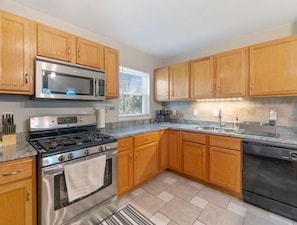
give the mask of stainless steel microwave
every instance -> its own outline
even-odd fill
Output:
[[[57,99],[80,100],[105,100],[105,73],[103,70],[55,60],[37,56],[35,62],[36,60],[35,71],[35,98],[40,99]]]

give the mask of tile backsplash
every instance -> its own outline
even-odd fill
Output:
[[[214,111],[220,109],[222,117],[222,122],[234,122],[237,116],[239,118],[239,122],[245,121],[268,122],[269,120],[269,113],[271,109],[277,111],[277,117],[276,124],[279,126],[297,126],[297,97],[269,97],[265,98],[245,98],[239,101],[218,101],[202,102],[192,101],[170,102],[164,102],[161,107],[171,110],[176,110],[176,115],[171,115],[171,118],[174,119],[181,120],[179,119],[190,120],[209,121],[218,122],[219,118],[214,116]],[[194,110],[198,111],[198,116],[194,116]]]

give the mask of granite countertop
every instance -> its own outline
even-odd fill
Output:
[[[297,145],[297,134],[287,132],[283,132],[279,133],[280,137],[270,137],[255,135],[243,134],[235,132],[214,131],[208,130],[203,130],[198,128],[197,124],[189,124],[172,123],[168,124],[152,124],[132,126],[114,129],[107,129],[106,132],[118,138],[122,138],[148,132],[161,130],[170,128],[171,129],[175,129],[185,131],[196,132],[208,134],[227,136],[232,137],[236,137],[244,139],[248,139],[258,141],[264,141],[274,143],[282,144],[286,144]]]
[[[190,124],[172,123],[167,124],[156,124],[138,125],[119,128],[109,129],[105,132],[118,138],[122,138],[132,136],[149,132],[162,130],[170,128],[171,129],[175,129],[183,131],[197,132],[201,133],[234,137],[253,140],[258,141],[264,141],[278,144],[295,145],[297,146],[297,133],[287,132],[286,133],[286,129],[282,130],[279,137],[269,137],[254,135],[243,134],[234,132],[228,132],[208,130],[201,130],[197,124]],[[19,136],[17,142],[17,144],[15,145],[0,147],[0,163],[3,162],[22,158],[29,157],[37,155],[37,152],[23,136]]]
[[[29,143],[22,137],[18,137],[17,139],[17,143],[16,145],[4,146],[0,147],[0,163],[2,162],[19,159],[22,158],[29,157],[37,155],[37,151],[32,147],[30,143]]]

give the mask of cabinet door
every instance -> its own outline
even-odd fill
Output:
[[[167,130],[164,130],[159,132],[160,136],[159,145],[159,170],[160,172],[166,170],[168,167],[168,139]]]
[[[183,155],[183,172],[194,177],[205,180],[206,178],[206,149],[205,145],[195,143],[191,142],[183,141],[182,145]]]
[[[191,61],[191,81],[190,85],[191,93],[191,98],[206,98],[213,97],[214,95],[214,62],[213,57],[208,57],[206,58],[198,59]]]
[[[137,185],[145,181],[154,176],[158,173],[158,152],[157,147],[158,149],[158,143],[151,143],[134,149],[134,154],[135,159],[134,164],[134,184]]]
[[[190,71],[190,62],[183,62],[185,63],[181,63],[170,66],[170,100],[178,100],[189,99],[189,91]]]
[[[109,98],[118,98],[119,96],[119,51],[108,47],[104,47],[104,60],[105,64],[104,69],[105,67],[106,81],[106,97]]]
[[[168,133],[168,154],[169,158],[168,165],[170,169],[182,172],[181,162],[182,158],[181,159],[180,141],[180,132],[176,130],[169,130]]]
[[[133,187],[133,149],[129,149],[118,153],[118,193],[119,195],[132,189]]]
[[[24,18],[0,11],[0,81],[0,93],[25,94],[33,94],[33,84],[32,86],[33,78],[33,64],[34,60],[33,57],[35,42],[34,38],[35,36],[34,34],[36,30],[34,29],[33,22]]]
[[[164,101],[169,100],[169,68],[167,67],[163,68],[160,68],[155,70],[154,73],[154,97],[156,101]]]
[[[290,37],[284,38],[255,45],[250,47],[250,96],[261,96],[284,95],[297,94],[297,53],[297,35],[295,35]]]
[[[104,54],[104,48],[103,46],[99,44],[85,39],[79,38],[77,38],[77,58],[76,60],[77,64],[103,69],[104,69],[104,58],[103,60]]]
[[[33,216],[32,183],[31,179],[30,179],[9,183],[5,185],[0,186],[0,218],[1,224],[18,225],[31,225],[35,223]]]
[[[209,171],[209,181],[212,183],[235,192],[240,193],[241,191],[241,168],[240,163],[241,157],[239,151],[216,147],[210,147]]]
[[[75,38],[74,36],[70,34],[38,23],[37,28],[37,55],[43,56],[56,59],[75,63]]]
[[[247,75],[248,68],[247,57],[247,48],[239,49],[223,53],[216,56],[216,77],[217,81],[216,96],[221,97],[239,97],[247,95],[247,88],[248,84]]]

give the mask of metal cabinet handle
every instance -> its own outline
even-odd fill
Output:
[[[68,47],[68,55],[72,54],[71,53],[71,49],[72,48]]]
[[[27,72],[25,75],[25,81],[26,85],[28,82],[28,78],[29,76]]]
[[[19,170],[9,173],[2,174],[2,176],[11,176],[19,174],[21,171],[22,170]]]
[[[81,54],[79,49],[78,52],[78,56],[80,59]]]
[[[121,144],[121,147],[127,147],[129,145],[127,144]]]
[[[133,158],[132,155],[129,155],[129,163],[131,163]]]
[[[26,201],[29,202],[30,200],[30,190],[31,189],[27,188],[26,193]]]

